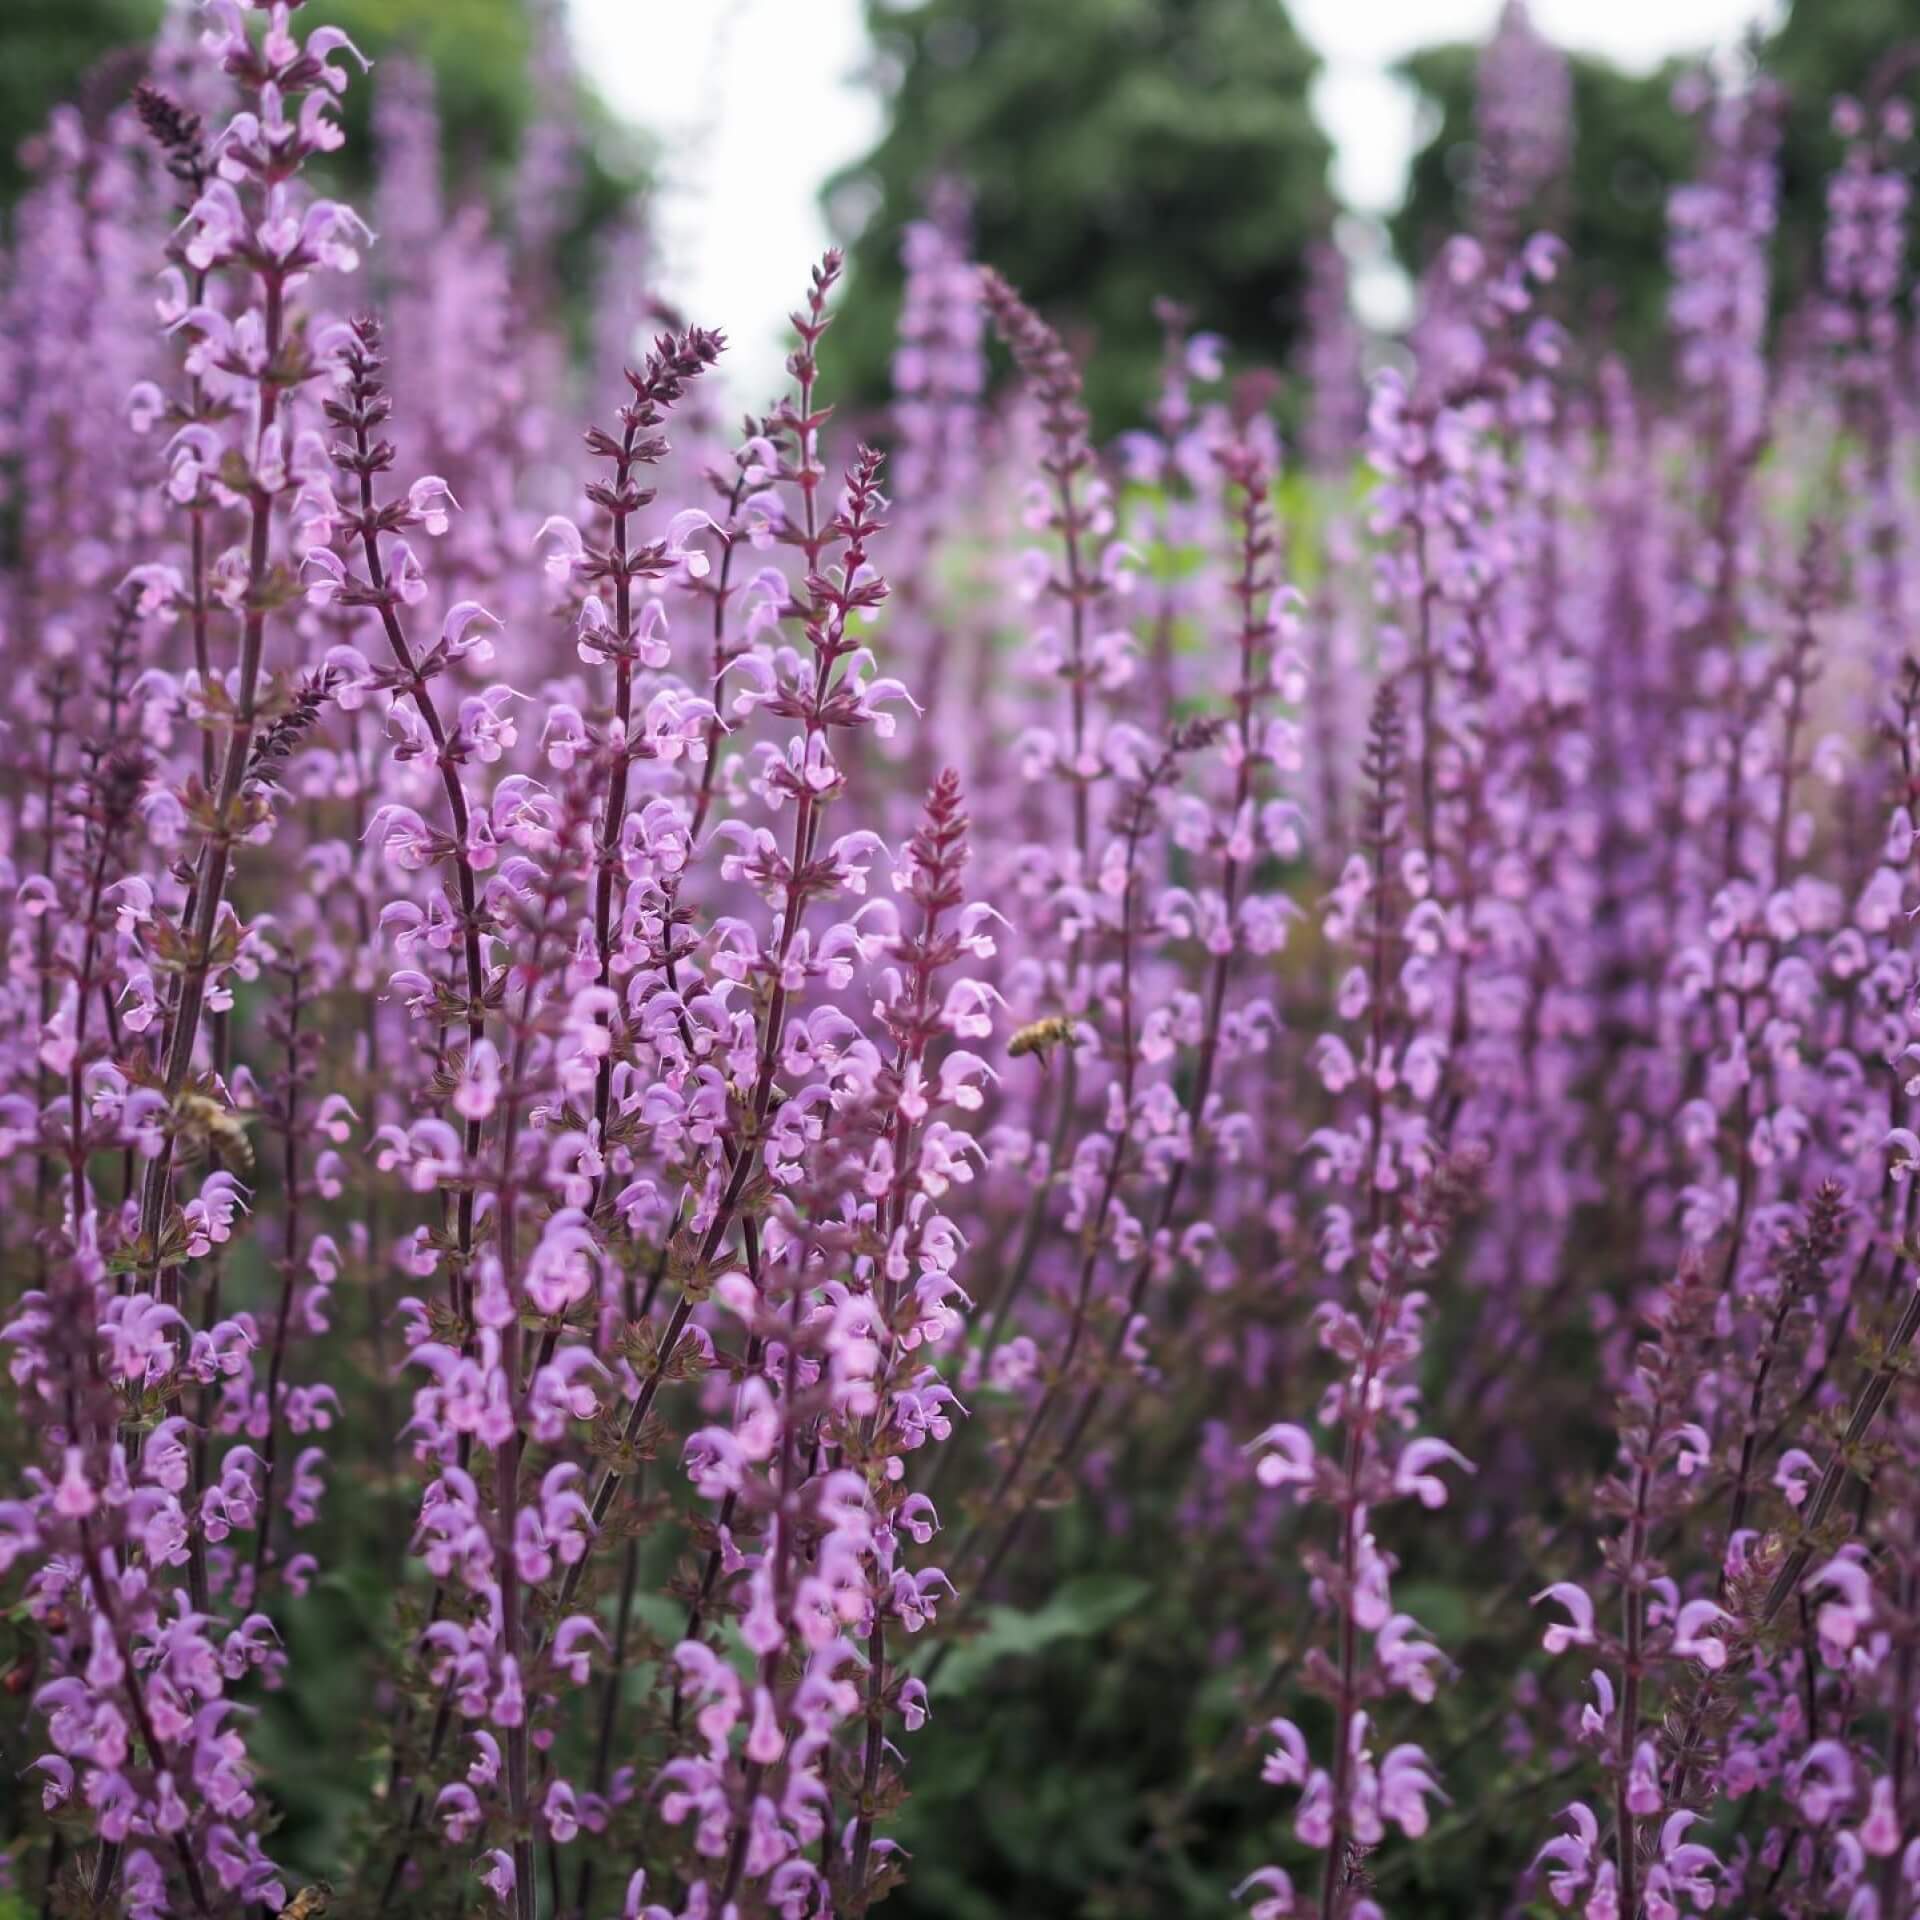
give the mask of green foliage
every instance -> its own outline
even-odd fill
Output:
[[[1569,242],[1567,310],[1581,316],[1583,334],[1615,341],[1631,353],[1641,353],[1661,337],[1665,298],[1665,201],[1667,188],[1690,172],[1694,143],[1693,130],[1671,105],[1677,62],[1645,75],[1631,74],[1595,57],[1572,55],[1570,66],[1575,127],[1571,176],[1555,203],[1531,210]],[[1422,49],[1400,64],[1398,71],[1417,89],[1433,131],[1412,162],[1406,199],[1389,224],[1395,250],[1409,270],[1417,273],[1449,235],[1471,223],[1465,196],[1474,171],[1474,98],[1479,47],[1455,44]]]
[[[1673,60],[1649,74],[1631,74],[1597,57],[1571,55],[1575,129],[1572,177],[1560,204],[1538,210],[1571,245],[1568,311],[1580,315],[1583,330],[1604,329],[1632,354],[1644,354],[1660,336],[1666,290],[1664,206],[1666,189],[1692,172],[1695,132],[1671,105],[1672,84],[1686,63]],[[1870,95],[1885,81],[1912,99],[1920,42],[1920,0],[1795,0],[1774,36],[1750,51],[1785,90],[1777,277],[1782,292],[1805,285],[1818,268],[1826,178],[1839,155],[1827,122],[1836,94]],[[1416,273],[1444,238],[1467,223],[1465,191],[1472,174],[1474,81],[1478,47],[1447,45],[1423,49],[1398,69],[1417,89],[1433,131],[1413,161],[1405,204],[1389,225],[1397,254]]]
[[[159,0],[6,0],[2,26],[6,58],[0,62],[0,201],[10,201],[24,185],[26,174],[19,155],[20,146],[43,126],[51,105],[79,97],[84,83],[111,54],[143,44],[151,35],[160,16]],[[128,85],[139,68],[129,63]]]
[[[530,76],[531,33],[523,0],[317,0],[303,11],[302,22],[340,24],[369,57],[410,49],[432,64],[452,153],[498,160],[511,153],[533,104]],[[77,96],[104,59],[120,51],[133,53],[151,39],[162,14],[161,0],[7,0],[5,34],[8,58],[0,68],[0,192],[10,197],[23,184],[15,150],[43,124],[49,105]],[[367,118],[371,89],[355,84],[348,91],[349,159],[362,170],[368,163]]]
[[[431,67],[451,180],[461,195],[485,190],[503,201],[520,141],[538,112],[535,25],[526,0],[311,0],[303,18],[340,24],[372,59],[405,52]],[[617,121],[581,75],[572,84],[581,138],[581,162],[571,205],[557,222],[559,282],[569,289],[591,284],[594,238],[643,188],[649,169],[646,143]],[[378,83],[377,65],[373,85],[351,85],[343,104],[350,193],[364,192],[376,148],[371,132],[371,109]],[[584,305],[569,310],[577,329],[585,324]]]
[[[934,1689],[941,1696],[962,1693],[1002,1659],[1036,1654],[1063,1641],[1088,1638],[1101,1633],[1141,1605],[1152,1592],[1151,1583],[1132,1575],[1091,1573],[1066,1580],[1039,1609],[1030,1612],[1004,1606],[988,1609],[986,1629],[941,1668]]]
[[[1175,1550],[1165,1580],[1149,1583],[1101,1563],[1111,1548],[1071,1515],[1055,1521],[1060,1585],[1032,1595],[1030,1606],[992,1608],[982,1634],[946,1662],[932,1690],[933,1719],[911,1748],[910,1794],[896,1832],[915,1864],[907,1886],[891,1900],[909,1920],[987,1920],[1012,1915],[1226,1915],[1232,1876],[1219,1848],[1222,1831],[1267,1842],[1257,1805],[1264,1796],[1250,1753],[1239,1753],[1224,1792],[1234,1810],[1211,1832],[1221,1809],[1214,1794],[1199,1809],[1201,1866],[1165,1844],[1157,1830],[1208,1748],[1232,1725],[1236,1708],[1230,1683],[1204,1675],[1190,1589]]]
[[[523,0],[314,0],[303,12],[303,20],[341,25],[371,59],[402,50],[414,54],[432,68],[448,153],[459,163],[499,162],[512,154],[535,105],[531,75],[532,33]],[[350,132],[346,153],[365,166],[373,148],[364,131],[373,88],[351,85],[344,106]]]
[[[406,51],[432,67],[448,158],[467,192],[477,184],[498,191],[536,108],[534,27],[526,0],[311,0],[300,16],[303,26],[337,23],[373,61]],[[12,198],[25,182],[17,148],[43,125],[50,104],[75,97],[102,110],[122,97],[142,70],[140,52],[158,26],[162,0],[4,0],[6,63],[0,65],[0,204]],[[585,160],[576,203],[564,221],[561,268],[570,285],[584,272],[586,244],[644,182],[646,150],[580,81],[577,90]],[[349,140],[338,161],[345,192],[364,192],[375,151],[370,129],[374,84],[362,84],[356,71],[341,109]]]
[[[1049,319],[1098,340],[1102,369],[1089,397],[1109,425],[1150,392],[1159,337],[1150,306],[1163,293],[1191,305],[1198,322],[1271,361],[1284,354],[1303,277],[1302,252],[1328,220],[1327,144],[1305,98],[1317,63],[1277,0],[927,0],[907,5],[867,0],[888,106],[888,128],[870,156],[828,186],[828,203],[843,228],[871,208],[851,252],[856,287],[830,340],[836,386],[873,400],[883,393],[899,291],[898,248],[903,225],[920,214],[930,183],[949,175],[973,190],[977,254],[1004,272]]]
[[[1839,146],[1829,129],[1830,103],[1836,94],[1870,97],[1887,85],[1910,102],[1916,99],[1916,61],[1920,61],[1920,0],[1797,0],[1762,55],[1766,67],[1787,89],[1787,112],[1781,148],[1782,196],[1780,264],[1782,283],[1818,270],[1826,177],[1838,158]]]

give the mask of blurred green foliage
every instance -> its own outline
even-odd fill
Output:
[[[1571,174],[1552,204],[1531,210],[1538,221],[1560,233],[1570,243],[1568,310],[1580,314],[1587,339],[1610,338],[1631,353],[1652,344],[1662,333],[1665,296],[1665,200],[1669,184],[1688,175],[1694,148],[1693,129],[1671,105],[1678,62],[1638,76],[1600,59],[1577,54],[1569,59],[1575,128]],[[1474,170],[1474,106],[1479,47],[1455,44],[1422,49],[1396,68],[1415,88],[1433,130],[1412,161],[1405,201],[1388,224],[1396,252],[1411,272],[1418,272],[1450,235],[1468,223],[1466,195]]]
[[[1692,172],[1696,133],[1671,103],[1673,85],[1686,63],[1675,59],[1646,74],[1630,73],[1600,58],[1577,53],[1570,58],[1574,108],[1574,158],[1561,202],[1537,211],[1570,242],[1568,311],[1578,314],[1588,340],[1614,341],[1632,355],[1651,347],[1662,329],[1666,290],[1664,206],[1667,187]],[[1917,67],[1896,74],[1892,62],[1920,56],[1920,0],[1796,0],[1772,35],[1746,49],[1786,89],[1777,274],[1783,293],[1802,285],[1817,270],[1826,178],[1838,154],[1827,123],[1836,94],[1867,95],[1885,77],[1911,100]],[[1466,217],[1465,195],[1473,172],[1473,108],[1478,47],[1455,44],[1422,49],[1397,69],[1415,87],[1431,131],[1412,162],[1406,201],[1389,224],[1396,253],[1416,273]]]
[[[432,67],[448,159],[468,192],[478,183],[499,192],[522,135],[538,109],[534,22],[527,0],[311,0],[300,16],[304,24],[337,23],[372,60],[406,51]],[[25,182],[19,147],[41,127],[51,104],[91,93],[101,107],[121,96],[140,71],[135,56],[158,26],[162,0],[3,0],[0,36],[7,57],[0,65],[0,201],[11,199]],[[587,240],[644,184],[648,149],[639,134],[621,127],[583,80],[575,80],[583,153],[576,203],[560,223],[562,279],[577,285]],[[373,157],[370,125],[373,85],[351,84],[342,108],[349,141],[337,161],[349,192],[365,188]]]
[[[828,343],[837,387],[872,401],[884,395],[900,286],[898,251],[903,226],[920,214],[931,183],[950,176],[972,190],[977,255],[1006,274],[1048,319],[1097,343],[1100,363],[1089,395],[1104,425],[1117,424],[1150,393],[1159,340],[1151,303],[1166,294],[1192,307],[1197,323],[1276,363],[1293,333],[1305,248],[1329,220],[1328,143],[1310,113],[1306,92],[1319,62],[1274,0],[866,0],[888,121],[875,149],[826,188],[834,225],[851,236],[854,290]]]
[[[19,147],[43,125],[51,105],[74,97],[84,77],[109,53],[146,39],[159,15],[157,0],[6,0],[0,35],[6,58],[0,60],[0,200],[12,200],[26,180]]]
[[[310,0],[305,19],[338,23],[376,62],[382,55],[405,51],[431,67],[451,174],[468,193],[481,181],[498,194],[524,133],[539,111],[535,24],[526,0]],[[649,170],[645,137],[618,121],[580,74],[573,81],[582,152],[573,205],[558,223],[563,286],[587,285],[591,238],[642,188]],[[348,140],[344,150],[356,187],[365,179],[374,147],[369,126],[375,87],[350,87],[342,109]]]
[[[433,64],[451,151],[499,157],[511,152],[533,103],[529,66],[532,39],[523,0],[314,0],[302,20],[342,25],[369,56],[408,47]],[[139,48],[152,37],[163,14],[162,0],[7,0],[0,82],[0,182],[9,196],[24,182],[17,148],[42,125],[50,106],[78,95],[101,61],[122,50]],[[350,87],[346,109],[356,132],[364,132],[369,90]],[[364,167],[367,143],[355,138],[348,151]]]
[[[1840,151],[1829,125],[1831,100],[1839,93],[1872,98],[1887,88],[1910,103],[1920,102],[1920,0],[1795,0],[1782,24],[1765,46],[1764,64],[1788,91],[1787,115],[1782,142],[1782,244],[1779,256],[1780,277],[1787,286],[1818,269],[1826,178]]]
[[[511,155],[536,104],[531,73],[533,35],[523,0],[311,0],[302,17],[340,25],[371,58],[404,49],[432,67],[448,152],[459,162],[499,162]],[[372,88],[351,86],[344,104],[350,138],[345,152],[364,163],[372,144],[365,138]]]

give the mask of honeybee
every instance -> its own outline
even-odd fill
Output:
[[[215,1157],[235,1172],[250,1173],[255,1163],[253,1148],[239,1117],[214,1099],[196,1093],[185,1093],[177,1100],[176,1115],[180,1131],[191,1138],[204,1140]]]
[[[329,1882],[321,1881],[300,1891],[279,1913],[279,1920],[317,1920],[326,1913],[331,1903],[333,1890]]]
[[[1064,1016],[1051,1016],[1029,1024],[1016,1031],[1008,1040],[1007,1053],[1011,1059],[1037,1054],[1044,1062],[1054,1046],[1071,1044],[1076,1036],[1076,1024],[1071,1018]]]

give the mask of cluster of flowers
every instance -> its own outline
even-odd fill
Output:
[[[1672,197],[1672,408],[1557,322],[1564,68],[1512,5],[1482,68],[1475,224],[1440,255],[1408,353],[1364,383],[1336,254],[1314,260],[1297,462],[1277,430],[1278,385],[1164,304],[1165,366],[1146,425],[1101,447],[1063,340],[968,248],[965,191],[945,184],[909,234],[894,406],[863,443],[836,422],[820,369],[842,267],[830,253],[796,309],[786,394],[729,437],[710,403],[726,342],[650,300],[639,224],[606,241],[590,367],[574,366],[553,254],[574,152],[556,16],[512,217],[444,206],[431,82],[403,61],[374,81],[378,226],[321,191],[364,60],[292,0],[214,0],[172,15],[132,101],[50,121],[0,290],[7,537],[0,582],[8,703],[0,797],[0,1318],[16,1408],[0,1449],[15,1876],[53,1911],[208,1916],[289,1910],[322,1865],[355,1910],[703,1920],[862,1914],[902,1880],[906,1757],[988,1603],[1048,1592],[1053,1509],[1070,1502],[1144,1566],[1169,1523],[1206,1577],[1190,1596],[1225,1668],[1263,1661],[1233,1711],[1267,1758],[1232,1851],[1258,1919],[1381,1920],[1408,1859],[1480,1817],[1424,1723],[1448,1687],[1498,1739],[1522,1838],[1502,1895],[1612,1920],[1718,1911],[1920,1914],[1920,1437],[1908,1349],[1919,1323],[1920,1001],[1908,917],[1920,907],[1920,613],[1902,103],[1847,101],[1810,324],[1770,325],[1778,101],[1764,82],[1696,86],[1701,164]],[[343,1859],[278,1860],[284,1793],[254,1735],[275,1691],[313,1685],[308,1596],[345,1562],[391,1591],[365,1681],[379,1752],[313,1760],[372,1787]],[[1422,1598],[1465,1555],[1477,1646],[1452,1646]]]

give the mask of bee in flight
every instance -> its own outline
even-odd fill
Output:
[[[1007,1052],[1010,1058],[1038,1055],[1044,1065],[1052,1049],[1057,1046],[1071,1044],[1076,1036],[1076,1023],[1067,1016],[1051,1016],[1026,1025],[1015,1032],[1008,1041]]]
[[[251,1173],[255,1163],[253,1148],[240,1118],[217,1101],[201,1094],[188,1092],[180,1096],[176,1106],[177,1121],[183,1135],[203,1145],[223,1164],[238,1172]]]

